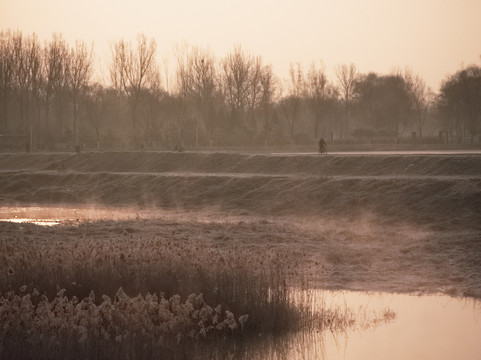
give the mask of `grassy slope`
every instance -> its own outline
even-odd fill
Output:
[[[240,214],[277,216],[334,216],[355,217],[368,213],[379,216],[380,220],[408,222],[445,227],[478,228],[481,215],[481,155],[332,155],[328,156],[298,155],[254,155],[230,153],[115,152],[66,154],[0,154],[0,202],[7,204],[63,204],[82,204],[99,203],[105,205],[124,206],[129,205],[181,210],[211,210]]]

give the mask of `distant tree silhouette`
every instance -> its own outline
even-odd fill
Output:
[[[342,122],[341,132],[341,137],[346,137],[347,141],[349,137],[350,128],[351,108],[351,104],[356,81],[358,77],[358,73],[355,65],[352,63],[348,65],[346,64],[338,65],[336,71],[336,75],[338,82],[339,91],[343,100],[343,103],[345,111],[345,116]]]
[[[403,77],[399,75],[385,75],[381,76],[374,73],[362,76],[356,83],[355,95],[357,114],[363,123],[366,124],[371,131],[371,137],[375,134],[395,138],[397,142],[409,123],[411,107],[410,106],[410,95]]]
[[[60,33],[54,33],[51,39],[46,45],[44,59],[44,76],[45,80],[44,85],[44,100],[46,113],[45,118],[44,138],[50,147],[55,146],[55,140],[60,138],[63,134],[64,126],[63,112],[65,107],[65,98],[67,87],[67,82],[69,69],[68,56],[68,45]],[[52,103],[54,105],[55,115],[55,126],[53,129],[50,120]]]
[[[434,94],[433,94],[431,89],[427,87],[425,81],[418,75],[416,75],[409,71],[406,71],[404,78],[409,95],[411,106],[411,111],[413,122],[419,132],[420,142],[422,142],[423,136],[423,129],[428,117],[428,113],[433,101]]]
[[[87,118],[95,133],[96,146],[100,148],[101,140],[101,130],[105,125],[109,112],[114,112],[110,94],[112,90],[105,89],[101,84],[95,82],[95,84],[88,86],[82,94],[82,100],[87,116]]]
[[[281,91],[279,81],[274,74],[271,66],[264,66],[260,76],[260,96],[259,107],[260,113],[259,120],[260,124],[259,126],[264,142],[264,146],[268,146],[268,141],[269,135],[273,128],[274,124],[274,105],[279,98]]]
[[[177,71],[177,76],[178,88],[186,102],[186,106],[191,106],[195,123],[195,146],[199,147],[199,132],[202,127],[206,132],[211,146],[213,143],[213,138],[217,125],[217,108],[220,94],[219,83],[219,77],[216,66],[216,60],[214,56],[209,50],[183,44],[183,46],[177,47],[176,54],[178,64]]]
[[[133,131],[133,142],[137,147],[139,139],[138,132],[137,108],[143,89],[148,88],[156,71],[155,52],[156,54],[156,43],[154,39],[148,40],[144,34],[139,34],[135,46],[123,40],[114,43],[111,49],[112,55],[112,61],[110,65],[110,79],[113,86],[116,90],[126,98],[130,108]]]
[[[0,97],[1,107],[0,116],[1,114],[0,123],[0,132],[6,132],[9,130],[8,107],[10,102],[10,98],[13,92],[15,77],[14,67],[15,63],[13,33],[9,31],[3,32],[0,32]]]
[[[72,100],[73,114],[73,135],[77,146],[80,146],[78,123],[78,107],[80,100],[86,91],[92,75],[92,60],[93,46],[89,51],[85,43],[77,40],[74,47],[70,49],[68,56],[68,73],[67,80],[68,92]]]
[[[221,75],[220,75],[222,90],[231,123],[230,129],[236,131],[241,131],[248,141],[252,140],[251,137],[255,123],[255,109],[260,100],[261,87],[260,80],[262,69],[262,58],[259,56],[254,56],[244,51],[241,46],[236,46],[233,51],[225,56],[221,61]]]
[[[437,103],[438,111],[443,121],[443,127],[445,132],[451,136],[456,136],[460,143],[468,134],[472,142],[481,130],[481,67],[474,65],[461,70],[450,76],[442,83]]]
[[[27,127],[26,132],[30,131],[29,138],[30,146],[33,147],[34,141],[39,141],[38,136],[40,131],[42,92],[42,88],[44,81],[42,70],[43,63],[42,60],[42,48],[37,36],[34,34],[27,39],[27,48],[26,52],[28,60],[28,64],[27,68],[28,72],[28,76],[27,83],[28,83],[26,96],[27,102],[26,106],[27,118]],[[30,97],[33,100],[35,112],[36,111],[35,122],[29,114]]]
[[[445,140],[474,141],[481,131],[480,67],[475,65],[466,67],[447,77],[442,84],[439,94],[435,95],[420,76],[407,71],[389,74],[359,74],[354,64],[340,64],[335,69],[334,85],[328,77],[325,67],[314,63],[304,72],[301,63],[291,64],[287,78],[281,83],[270,64],[265,64],[261,56],[250,54],[239,45],[219,59],[208,49],[185,44],[175,49],[176,66],[170,70],[166,61],[159,67],[155,40],[141,34],[132,42],[122,40],[112,43],[107,78],[92,86],[91,80],[97,67],[93,50],[80,40],[70,44],[58,32],[42,44],[35,34],[25,36],[21,31],[0,31],[0,132],[7,141],[28,142],[30,148],[47,146],[68,149],[81,138],[88,145],[104,143],[114,146],[140,145],[173,147],[177,143],[182,146],[224,145],[281,144],[309,144],[323,132],[323,136],[349,141],[351,136],[362,142],[364,138],[399,142],[405,133],[418,132],[420,142],[437,141],[431,135],[439,130]]]
[[[156,141],[159,142],[161,135],[161,124],[164,102],[166,94],[161,85],[160,73],[156,73],[151,80],[150,87],[149,89],[144,89],[141,98],[140,103],[143,116],[141,118],[140,124],[144,141],[147,146],[152,147]]]
[[[294,143],[294,137],[295,127],[299,119],[299,118],[303,96],[304,82],[304,75],[301,64],[297,63],[295,66],[291,62],[289,70],[289,76],[286,83],[287,92],[281,102],[281,107],[285,116],[288,125],[289,137],[291,144]]]
[[[318,138],[319,127],[323,120],[325,120],[329,111],[334,105],[337,99],[337,90],[329,83],[324,66],[316,67],[315,63],[312,63],[306,75],[306,79],[304,85],[304,95],[307,105],[313,116],[313,128],[314,139]]]

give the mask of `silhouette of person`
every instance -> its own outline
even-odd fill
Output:
[[[319,141],[319,151],[321,154],[326,152],[327,142],[326,144],[325,140],[321,137]]]

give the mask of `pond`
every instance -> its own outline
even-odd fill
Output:
[[[314,290],[313,301],[332,309],[356,312],[358,320],[355,326],[339,332],[307,330],[292,334],[285,338],[263,342],[265,344],[254,349],[244,358],[261,360],[274,359],[298,360],[357,359],[361,360],[402,359],[481,359],[481,302],[473,299],[458,299],[443,295],[422,295],[378,293]],[[387,309],[395,314],[394,318],[383,321],[371,321],[380,313]]]

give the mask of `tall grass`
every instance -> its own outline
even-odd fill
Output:
[[[134,236],[128,230],[118,236],[92,239],[87,236],[68,236],[62,239],[35,235],[36,228],[30,224],[8,226],[28,228],[29,235],[0,242],[0,357],[13,359],[36,358],[54,359],[67,358],[138,359],[159,358],[179,358],[199,352],[199,345],[214,341],[215,345],[234,337],[246,338],[263,333],[282,333],[302,325],[302,310],[290,302],[287,281],[287,256],[276,252],[254,253],[236,246],[223,248],[208,246],[206,242],[155,235]],[[93,228],[102,228],[102,224],[96,224]]]
[[[4,238],[0,243],[0,359],[222,359],[228,356],[244,358],[243,347],[252,346],[251,340],[282,335],[305,326],[335,330],[350,325],[346,315],[341,312],[320,312],[312,307],[312,299],[299,297],[290,285],[294,283],[306,283],[302,275],[292,278],[299,259],[292,251],[282,253],[268,249],[261,253],[231,244],[224,247],[214,246],[203,240],[149,232],[136,234],[129,226],[133,223],[122,223],[123,231],[114,236],[102,236],[106,229],[120,224],[110,222],[85,224],[82,229],[66,226],[46,231],[29,224],[1,224],[6,233],[22,235]]]

